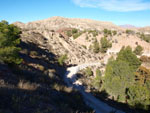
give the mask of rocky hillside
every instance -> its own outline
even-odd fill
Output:
[[[81,30],[86,29],[91,29],[89,30],[94,29],[101,30],[105,28],[114,29],[119,29],[119,27],[110,22],[103,22],[87,19],[71,18],[55,17],[51,17],[53,18],[50,18],[43,20],[38,21],[30,22],[26,24],[24,24],[20,22],[18,22],[14,23],[22,28],[33,30],[33,29],[40,30],[56,30],[64,28],[72,28],[83,29]]]
[[[23,61],[20,65],[16,66],[11,65],[7,65],[4,63],[0,63],[0,93],[0,99],[3,104],[0,104],[0,112],[14,112],[25,113],[27,112],[32,113],[36,112],[47,113],[51,112],[58,113],[85,113],[92,112],[92,110],[86,106],[81,95],[77,91],[67,87],[62,79],[65,71],[66,66],[77,65],[87,63],[96,63],[100,62],[104,65],[111,56],[115,56],[120,50],[123,46],[130,46],[134,50],[139,45],[143,47],[143,51],[142,55],[150,56],[150,42],[149,27],[145,28],[135,28],[130,30],[122,28],[113,24],[109,22],[104,22],[96,21],[88,19],[72,19],[60,17],[53,17],[48,19],[26,23],[26,24],[19,22],[13,24],[21,28],[21,42],[19,46],[21,47],[20,55]],[[105,68],[105,65],[101,67],[95,67],[104,72]],[[92,66],[92,70],[88,68],[87,75],[96,68]],[[94,76],[89,76],[92,78]]]
[[[142,33],[149,33],[149,28],[136,28],[129,30],[115,25],[109,22],[104,22],[87,19],[68,18],[58,17],[53,17],[43,20],[37,21],[26,23],[26,24],[19,22],[13,23],[21,28],[22,28],[23,33],[22,35],[22,39],[25,40],[32,41],[30,42],[38,41],[40,46],[48,51],[50,50],[54,53],[59,57],[59,56],[67,54],[68,58],[67,62],[65,63],[72,64],[81,64],[89,62],[99,62],[100,60],[103,62],[108,61],[106,60],[110,57],[106,54],[95,54],[92,49],[94,48],[94,41],[97,40],[99,44],[101,39],[101,38],[107,36],[107,38],[112,44],[112,48],[109,48],[107,52],[108,54],[113,53],[115,54],[120,51],[120,49],[124,46],[131,46],[133,50],[135,49],[137,45],[141,45],[144,49],[143,54],[146,55],[150,55],[150,47],[148,41],[149,43],[150,38],[146,37],[142,38],[141,40]],[[41,36],[43,38],[39,39],[31,35],[36,34],[37,34]],[[73,29],[78,30],[73,33],[72,32]]]
[[[81,95],[78,91],[71,88],[66,85],[63,80],[63,76],[65,72],[65,67],[58,64],[57,56],[47,48],[43,48],[47,45],[44,46],[47,40],[40,33],[34,32],[30,32],[29,35],[23,33],[21,37],[19,36],[21,32],[20,33],[19,29],[12,25],[10,25],[5,21],[0,22],[0,28],[1,26],[0,32],[11,37],[12,35],[12,39],[18,37],[13,43],[17,43],[17,46],[13,47],[14,46],[9,47],[12,42],[12,40],[5,37],[3,38],[7,39],[7,44],[9,40],[9,45],[6,46],[1,44],[6,40],[0,40],[1,45],[0,46],[0,113],[56,113],[91,113],[94,111],[85,104]],[[17,56],[21,59],[21,63],[16,63]],[[11,48],[16,48],[20,51],[15,50],[15,51]],[[7,29],[7,32],[1,32],[5,29]],[[19,53],[19,56],[16,55]],[[2,58],[5,57],[6,59]]]
[[[39,46],[41,42],[42,44],[43,38],[40,34],[33,33],[31,37],[30,38],[36,37],[39,40],[32,40],[33,42],[27,39],[22,39],[20,46],[22,49],[20,53],[20,55],[23,60],[23,61],[20,65],[14,66],[16,65],[7,65],[3,63],[0,63],[0,101],[1,99],[0,106],[0,113],[35,113],[70,113],[80,112],[89,113],[93,111],[90,108],[86,106],[80,93],[75,90],[71,88],[67,87],[62,78],[63,75],[65,71],[65,68],[61,67],[57,62],[56,56],[51,52],[49,50],[49,52],[43,49]]]

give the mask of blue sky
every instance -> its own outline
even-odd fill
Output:
[[[27,22],[44,19],[47,18],[54,16],[59,16],[75,18],[86,18],[103,21],[110,21],[118,25],[129,24],[137,26],[150,26],[150,0],[0,0],[0,20],[6,20],[11,23],[16,21],[20,21],[25,23]]]

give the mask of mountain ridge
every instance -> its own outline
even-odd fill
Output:
[[[112,29],[124,31],[127,29],[131,29],[137,31],[146,32],[150,32],[150,26],[141,27],[137,27],[132,25],[127,24],[123,25],[119,25],[121,26],[115,24],[111,22],[95,20],[91,19],[75,18],[69,18],[57,16],[53,16],[55,17],[52,17],[45,19],[33,21],[27,23],[17,22],[19,21],[12,23],[22,28],[35,29],[44,29],[53,30],[57,30],[65,28],[76,28],[81,30],[88,29],[98,30],[102,30],[106,28],[108,29]]]

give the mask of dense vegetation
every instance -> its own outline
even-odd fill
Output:
[[[18,54],[21,49],[16,45],[20,44],[20,35],[21,31],[15,26],[11,24],[10,26],[7,21],[1,21],[0,24],[0,60],[6,63],[13,64],[11,63],[18,64],[22,62],[22,60],[19,56]]]
[[[108,94],[112,95],[114,99],[120,102],[125,102],[135,108],[139,108],[148,110],[150,105],[150,90],[149,92],[150,86],[150,75],[149,70],[143,67],[140,67],[141,63],[140,61],[132,51],[132,49],[128,46],[127,48],[123,47],[119,53],[117,58],[116,60],[110,59],[106,67],[106,70],[104,80],[104,87]]]
[[[118,54],[117,61],[119,61],[119,60],[127,62],[131,68],[132,70],[132,67],[135,71],[141,64],[141,63],[134,53],[133,54],[132,50],[130,46],[125,47],[127,48],[123,47],[122,48]]]

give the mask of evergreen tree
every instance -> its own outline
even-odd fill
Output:
[[[140,60],[138,59],[136,55],[132,52],[132,50],[130,46],[125,47],[127,48],[123,47],[118,54],[117,60],[121,60],[126,62],[130,64],[128,65],[135,70],[138,69],[138,68],[141,64]]]
[[[150,110],[150,92],[148,88],[137,83],[135,85],[131,85],[127,91],[128,101],[129,104],[134,107],[143,109],[148,110]]]
[[[127,62],[119,60],[120,61],[113,60],[115,61],[109,61],[106,67],[105,77],[104,82],[104,86],[105,88],[108,93],[115,97],[115,99],[124,100],[125,100],[125,95],[126,97],[125,93],[127,88],[133,83],[134,83],[134,73],[133,73],[134,71],[132,70]]]
[[[1,61],[5,62],[6,63],[11,63],[18,64],[22,62],[22,60],[19,56],[18,54],[21,49],[16,45],[20,44],[20,35],[21,31],[15,26],[11,24],[10,26],[7,21],[1,21],[0,24],[0,57]]]

